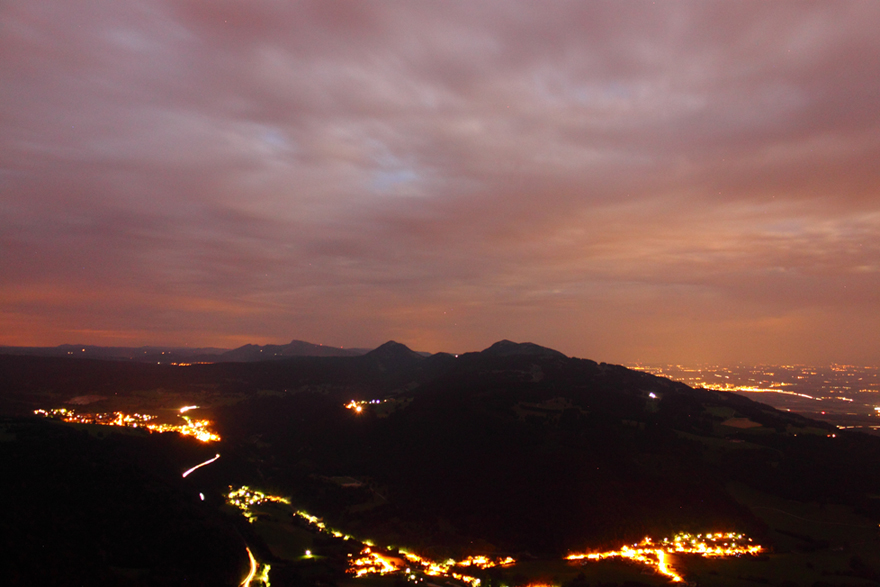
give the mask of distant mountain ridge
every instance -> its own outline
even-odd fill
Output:
[[[59,357],[65,357],[150,362],[164,361],[169,362],[179,359],[198,357],[216,357],[229,350],[215,347],[199,347],[195,348],[185,347],[146,346],[138,347],[108,347],[92,345],[82,345],[64,344],[53,347],[0,346],[0,354],[26,356]]]
[[[234,349],[228,349],[212,347],[200,347],[196,348],[184,347],[145,346],[141,347],[107,347],[91,345],[79,345],[65,344],[53,347],[0,346],[0,354],[27,356],[85,358],[94,359],[130,361],[152,363],[195,362],[251,362],[304,356],[333,357],[347,357],[365,355],[370,349],[357,348],[351,349],[315,344],[299,340],[293,340],[287,345],[263,345],[247,344]]]
[[[85,358],[153,363],[196,362],[252,362],[283,359],[293,357],[350,357],[368,355],[378,359],[400,359],[407,356],[413,360],[428,357],[433,353],[415,351],[403,344],[391,340],[374,349],[334,347],[295,339],[285,345],[268,345],[248,344],[232,349],[209,347],[175,347],[167,346],[117,347],[65,344],[53,347],[0,346],[0,354],[28,356]],[[519,344],[508,340],[502,340],[479,352],[494,356],[522,355],[567,357],[560,352],[528,342]]]
[[[320,356],[324,357],[335,356],[358,356],[366,353],[367,349],[347,349],[311,343],[299,340],[292,340],[288,345],[258,345],[248,344],[223,353],[218,356],[219,361],[246,362],[268,360],[287,357],[302,356]]]

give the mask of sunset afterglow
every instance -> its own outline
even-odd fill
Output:
[[[880,217],[876,72],[880,69],[880,4],[871,1],[799,2],[640,2],[360,3],[354,8],[282,2],[168,3],[153,0],[92,11],[51,0],[3,4],[0,206],[0,345],[54,346],[65,343],[133,347],[152,345],[232,348],[300,339],[339,347],[372,348],[392,338],[420,351],[458,353],[480,349],[503,337],[539,341],[568,355],[603,361],[749,361],[880,364]]]

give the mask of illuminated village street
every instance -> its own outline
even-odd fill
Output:
[[[209,428],[213,422],[203,419],[192,419],[185,413],[194,409],[198,409],[198,406],[186,406],[178,410],[179,417],[184,420],[184,424],[171,424],[154,422],[158,417],[154,415],[135,413],[130,414],[119,411],[115,411],[111,413],[78,413],[72,409],[64,408],[48,409],[39,409],[34,411],[35,415],[61,420],[68,423],[91,424],[136,428],[147,430],[151,432],[176,432],[185,436],[191,436],[202,442],[216,442],[220,440],[219,436]]]
[[[485,570],[495,567],[513,567],[517,562],[512,556],[494,557],[475,555],[459,560],[451,559],[435,561],[404,549],[389,550],[375,546],[372,541],[357,539],[338,530],[329,528],[321,519],[302,511],[294,511],[291,515],[305,520],[315,531],[327,533],[347,541],[353,540],[362,546],[358,555],[350,555],[348,572],[356,578],[372,575],[386,575],[399,574],[411,582],[420,582],[426,577],[437,577],[455,580],[473,587],[479,587],[481,579],[469,573],[469,569]],[[585,563],[610,559],[624,559],[643,566],[675,583],[685,581],[680,571],[675,569],[670,560],[670,555],[689,555],[707,558],[737,557],[760,554],[765,550],[743,534],[728,532],[702,534],[680,533],[670,539],[653,540],[649,536],[636,545],[627,545],[615,550],[568,554],[565,560]],[[264,493],[245,486],[229,491],[226,502],[236,507],[252,523],[258,520],[251,507],[267,503],[291,504],[289,499]],[[310,551],[305,556],[313,556]]]
[[[674,582],[680,582],[684,579],[669,563],[669,554],[691,554],[709,558],[716,557],[727,557],[759,554],[764,550],[761,546],[752,544],[752,540],[741,534],[733,533],[712,533],[695,535],[682,533],[670,540],[665,538],[657,543],[648,537],[637,545],[623,546],[620,550],[569,555],[566,560],[596,561],[611,558],[627,559],[654,568],[656,572],[669,578]]]

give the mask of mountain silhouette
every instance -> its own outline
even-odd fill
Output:
[[[290,357],[305,356],[320,356],[324,357],[337,356],[356,356],[364,354],[363,350],[341,348],[314,344],[298,340],[293,340],[287,345],[258,345],[248,344],[226,352],[219,355],[215,360],[223,361],[242,362],[273,360]]]
[[[423,355],[412,350],[405,345],[392,340],[385,343],[373,350],[363,355],[364,360],[368,360],[375,363],[378,368],[383,372],[390,371],[395,372],[406,371],[413,368],[426,359]]]
[[[482,351],[482,354],[493,356],[510,356],[514,355],[531,356],[552,356],[560,358],[568,358],[564,354],[558,351],[529,342],[523,343],[516,343],[505,339],[495,343],[486,349]]]

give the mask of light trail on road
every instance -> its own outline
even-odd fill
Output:
[[[249,573],[246,577],[241,584],[242,587],[249,587],[251,582],[254,578],[257,572],[258,564],[249,547],[246,548],[250,563],[250,569]]]
[[[186,471],[182,475],[182,477],[185,478],[190,474],[196,470],[213,462],[220,458],[219,452],[216,456],[204,462],[197,465]]]

